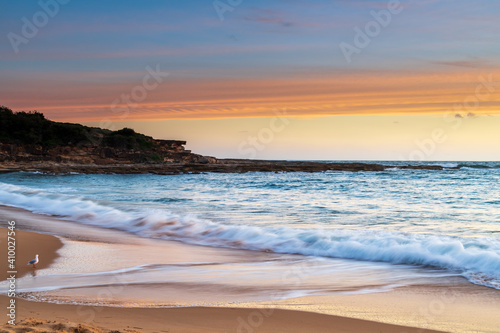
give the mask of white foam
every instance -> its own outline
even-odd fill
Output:
[[[340,229],[331,230],[307,229],[296,229],[288,227],[260,227],[218,223],[188,215],[183,216],[164,210],[125,211],[80,197],[49,193],[29,188],[0,183],[0,202],[6,205],[27,209],[38,213],[56,215],[78,222],[109,228],[114,228],[149,237],[183,241],[188,243],[204,245],[316,256],[387,262],[397,264],[424,265],[460,272],[472,282],[500,289],[500,240],[492,238],[465,238],[436,235],[381,231],[367,231]]]
[[[438,163],[434,165],[440,166],[444,168],[455,168],[459,167],[459,164],[457,163]]]

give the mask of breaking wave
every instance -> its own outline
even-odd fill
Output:
[[[297,229],[289,227],[261,227],[219,223],[189,215],[180,215],[164,210],[125,210],[80,197],[47,192],[27,187],[0,183],[0,204],[26,209],[36,213],[52,215],[78,222],[101,227],[118,229],[147,237],[181,241],[193,244],[283,253],[300,254],[310,256],[330,257],[401,264],[427,266],[459,272],[471,282],[500,289],[500,240],[492,238],[479,238],[453,237],[429,234],[412,234],[400,232],[335,229]]]

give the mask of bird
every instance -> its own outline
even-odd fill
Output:
[[[32,263],[34,269],[35,267],[36,269],[36,264],[38,264],[39,260],[39,256],[37,253],[35,259],[32,260],[28,262],[28,265],[31,265]]]

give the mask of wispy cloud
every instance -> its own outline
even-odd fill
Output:
[[[487,60],[483,59],[471,59],[467,60],[461,60],[439,61],[429,61],[429,63],[434,64],[447,66],[464,67],[476,68],[485,67],[489,65],[491,63]]]
[[[291,27],[297,24],[290,20],[283,17],[285,16],[284,12],[275,10],[268,9],[252,8],[244,17],[243,15],[243,20],[253,22],[271,24],[278,25],[284,27]]]
[[[128,119],[191,119],[256,117],[272,115],[272,109],[286,105],[290,115],[299,117],[324,115],[411,114],[449,113],[455,104],[462,101],[473,92],[477,84],[478,73],[472,69],[467,72],[462,70],[456,72],[424,73],[400,72],[333,72],[320,78],[316,76],[296,75],[272,79],[182,79],[173,75],[154,91],[128,115]],[[116,96],[129,91],[138,79],[127,78],[128,74],[122,80],[107,82],[101,75],[96,82],[87,76],[84,81],[68,83],[72,78],[45,80],[45,88],[41,91],[37,86],[18,79],[15,85],[25,85],[22,92],[6,86],[1,89],[6,93],[2,103],[17,110],[28,109],[38,109],[54,120],[77,121],[93,121],[120,116],[112,113],[109,105]],[[469,117],[484,114],[498,114],[500,110],[500,99],[493,95],[490,100],[481,103],[473,114],[460,114]],[[29,100],[25,99],[26,94],[32,96]],[[500,76],[500,68],[494,76]]]
[[[475,118],[479,117],[479,115],[475,113],[470,112],[465,114],[461,114],[459,113],[455,114],[455,118]]]

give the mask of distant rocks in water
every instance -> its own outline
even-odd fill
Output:
[[[217,173],[273,172],[315,172],[338,171],[357,172],[364,171],[369,172],[382,171],[395,167],[377,164],[339,162],[335,163],[288,161],[268,161],[246,160],[217,159],[210,157],[202,157],[196,162],[176,163],[172,162],[152,163],[116,163],[111,160],[103,160],[111,162],[98,164],[44,162],[1,163],[0,172],[34,171],[59,174],[64,173],[107,174],[159,174],[166,175],[187,173],[192,174],[206,173],[210,172]],[[401,169],[411,169],[442,170],[444,167],[423,165],[419,166],[410,165],[397,167]]]

